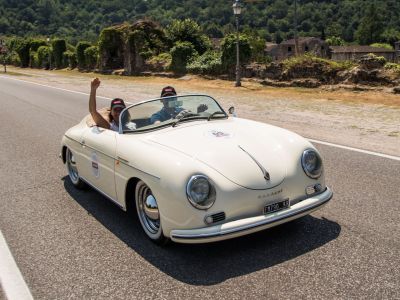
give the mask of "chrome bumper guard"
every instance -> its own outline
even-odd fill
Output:
[[[248,234],[266,229],[301,217],[311,213],[313,211],[318,209],[327,203],[333,197],[333,193],[328,187],[326,190],[320,194],[312,196],[293,205],[286,209],[269,214],[243,219],[233,221],[218,225],[196,229],[182,230],[171,230],[171,240],[182,243],[204,243],[223,240]]]

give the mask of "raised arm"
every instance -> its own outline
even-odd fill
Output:
[[[110,129],[110,124],[105,120],[101,114],[99,114],[96,108],[96,91],[100,84],[100,80],[96,77],[95,79],[91,81],[91,89],[89,99],[89,111],[93,119],[97,126],[107,129]]]

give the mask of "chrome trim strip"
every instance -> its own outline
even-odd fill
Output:
[[[330,191],[330,194],[328,198],[319,203],[291,213],[283,215],[275,219],[262,221],[254,224],[246,225],[235,228],[220,232],[214,233],[208,233],[193,235],[186,235],[172,234],[172,238],[187,240],[204,239],[217,237],[226,236],[230,234],[235,234],[235,233],[244,231],[263,226],[275,223],[287,218],[289,218],[306,212],[314,209],[325,204],[330,201],[333,196],[332,191],[327,188],[325,191]]]
[[[270,179],[270,174],[268,172],[253,156],[239,145],[238,146],[238,147],[252,158],[254,162],[258,165],[262,172],[264,177],[266,180],[267,181],[271,180]]]
[[[92,184],[90,183],[84,178],[80,176],[79,178],[82,180],[91,187],[102,195],[115,204],[121,209],[125,211],[126,211],[126,207],[125,207],[122,205],[117,201],[108,195],[103,192]]]

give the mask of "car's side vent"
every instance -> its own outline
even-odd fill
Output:
[[[224,212],[220,212],[218,213],[206,216],[204,220],[207,225],[219,222],[225,220],[226,217]]]

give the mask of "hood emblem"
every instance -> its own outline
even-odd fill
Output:
[[[238,147],[243,151],[251,158],[253,159],[253,160],[258,166],[261,170],[263,174],[264,178],[267,182],[270,181],[270,175],[266,169],[253,157],[250,153],[245,150],[239,145]]]

